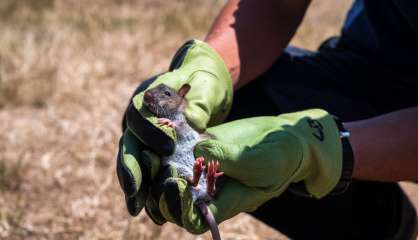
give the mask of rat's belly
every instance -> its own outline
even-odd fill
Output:
[[[193,157],[193,152],[180,150],[179,151],[175,151],[172,155],[165,159],[165,164],[168,164],[176,168],[179,175],[183,177],[187,177],[192,175],[193,173],[193,167],[195,160],[194,155]]]
[[[194,141],[188,141],[187,144],[180,142],[176,145],[176,149],[174,153],[168,157],[165,157],[163,160],[164,164],[172,165],[176,169],[179,176],[186,179],[193,176],[193,170],[195,159],[193,152],[194,145],[198,142],[198,138]],[[207,193],[207,186],[206,173],[205,170],[200,178],[197,186],[190,189],[193,201],[197,201],[201,200],[205,201],[209,200],[209,196]]]
[[[187,135],[183,135],[178,139],[174,153],[164,159],[166,164],[169,164],[173,166],[177,169],[179,175],[183,177],[190,177],[193,173],[193,167],[195,162],[195,158],[193,152],[194,147],[200,139],[198,133],[193,131],[189,131]]]

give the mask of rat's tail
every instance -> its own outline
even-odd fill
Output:
[[[207,222],[209,226],[213,240],[221,240],[219,229],[215,219],[212,212],[211,211],[208,206],[207,203],[203,202],[200,202],[196,204],[200,210],[203,215],[204,215]]]

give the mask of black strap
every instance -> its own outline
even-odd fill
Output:
[[[352,148],[348,137],[344,137],[342,138],[341,138],[343,154],[343,164],[341,177],[339,182],[329,194],[330,195],[336,195],[344,193],[348,188],[351,182],[352,178],[354,163],[354,157]],[[348,132],[344,127],[341,121],[338,120],[338,118],[334,117],[335,122],[336,121],[338,129],[339,129],[340,133],[344,132]]]

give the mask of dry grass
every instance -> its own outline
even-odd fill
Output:
[[[0,6],[0,238],[12,239],[209,239],[209,235],[193,236],[171,224],[160,227],[156,226],[143,214],[136,218],[130,218],[126,212],[123,199],[116,180],[114,159],[120,130],[119,125],[125,105],[134,87],[142,80],[167,68],[169,60],[178,46],[189,38],[202,38],[221,5],[222,1],[176,1],[148,0],[140,1],[118,0],[87,1],[29,0],[1,0]],[[340,4],[317,0],[313,6],[293,43],[314,49],[325,36],[337,34],[343,14],[349,3]],[[283,237],[246,215],[240,215],[221,227],[224,239],[283,239]]]

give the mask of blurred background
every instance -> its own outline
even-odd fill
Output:
[[[160,227],[155,225],[142,213],[137,218],[131,218],[126,211],[122,194],[119,188],[115,172],[115,157],[122,113],[133,90],[144,79],[167,69],[170,59],[179,46],[188,39],[195,38],[202,39],[224,1],[102,0],[0,0],[0,239],[210,239],[210,235],[194,236],[171,224]],[[340,27],[351,1],[337,1],[315,0],[291,44],[314,50],[327,37],[339,34]],[[224,239],[286,239],[285,237],[246,215],[242,214],[222,224],[221,233]],[[405,190],[418,204],[418,188],[411,184],[403,183]]]

